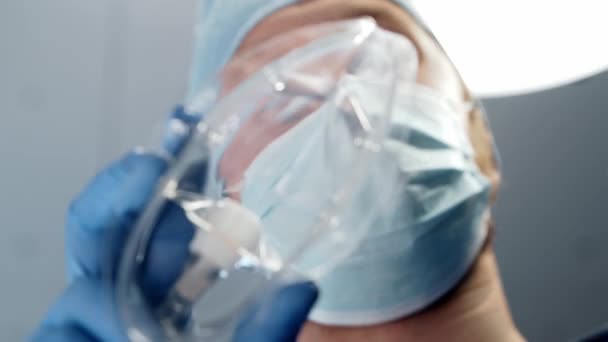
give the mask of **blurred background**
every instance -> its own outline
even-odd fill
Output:
[[[166,115],[185,95],[193,31],[195,0],[178,1],[142,0],[53,1],[3,0],[0,4],[0,172],[0,280],[0,341],[22,340],[33,330],[65,283],[63,240],[64,213],[70,200],[99,168],[137,144],[148,144],[154,137],[150,128],[160,128]],[[496,247],[507,294],[516,322],[525,336],[532,341],[568,341],[608,321],[608,153],[608,92],[608,73],[569,86],[524,96],[484,100],[503,160],[504,184],[495,212],[497,220]]]

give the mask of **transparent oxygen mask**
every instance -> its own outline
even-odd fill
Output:
[[[416,50],[406,39],[395,45],[370,17],[299,29],[282,35],[233,60],[219,76],[217,83],[206,88],[187,108],[192,113],[202,113],[202,119],[192,129],[179,154],[173,160],[155,195],[139,218],[126,244],[119,268],[117,298],[129,337],[133,340],[156,340],[160,339],[218,341],[229,339],[241,312],[261,293],[275,283],[294,276],[317,279],[352,251],[370,227],[367,221],[349,222],[348,210],[361,210],[371,219],[391,201],[391,190],[399,180],[387,165],[381,183],[387,187],[381,198],[367,199],[362,207],[355,199],[365,192],[363,179],[382,166],[381,141],[387,136],[397,85],[415,84],[418,65]],[[173,207],[188,227],[179,262],[171,264],[172,253],[163,254],[160,263],[172,269],[165,293],[152,300],[145,284],[158,235],[169,237],[180,229],[170,223],[159,232],[169,207]],[[361,102],[362,95],[375,98],[372,103]],[[307,125],[313,129],[302,130]]]

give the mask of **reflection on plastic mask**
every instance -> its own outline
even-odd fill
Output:
[[[206,93],[217,93],[218,81],[190,106],[205,116],[190,137],[134,229],[126,247],[119,274],[119,296],[129,328],[145,334],[155,328],[170,336],[230,335],[240,309],[256,296],[258,286],[237,275],[249,275],[261,281],[259,289],[293,271],[316,280],[321,288],[321,298],[310,318],[327,324],[360,325],[379,323],[402,317],[426,306],[453,287],[474,261],[485,236],[484,217],[489,186],[477,168],[467,134],[464,111],[445,98],[444,94],[416,83],[419,65],[417,51],[408,38],[380,29],[370,17],[309,26],[298,32],[315,33],[315,40],[276,59],[206,106]],[[146,292],[136,275],[145,264],[146,253],[164,205],[170,200],[180,204],[195,227],[189,258],[160,309],[152,312],[146,305]],[[291,32],[266,43],[274,48],[293,37]],[[216,306],[223,306],[218,318]],[[263,52],[269,45],[256,48]]]
[[[465,129],[457,119],[462,116],[430,90],[417,87],[397,99],[392,117],[390,137],[385,141],[382,160],[368,177],[364,192],[355,201],[341,224],[371,224],[359,246],[326,275],[321,276],[320,283],[322,296],[310,318],[321,323],[344,325],[373,324],[405,316],[432,302],[450,288],[466,271],[485,236],[483,219],[487,206],[489,185],[475,164]],[[332,126],[330,134],[328,120],[336,115],[321,108],[267,147],[247,169],[241,195],[243,204],[256,212],[262,218],[266,248],[286,256],[308,232],[317,214],[323,210],[321,196],[350,164],[334,159],[330,168],[325,148],[332,145],[329,139],[341,140],[338,136],[347,133],[346,127]],[[298,271],[311,275],[311,267],[335,254],[335,250],[317,248],[295,266]],[[373,104],[383,102],[378,93],[363,86],[355,90],[359,100],[369,108],[382,108]],[[371,222],[366,219],[367,209],[372,208],[374,199],[391,196],[393,202]],[[336,155],[348,158],[353,152],[353,145],[341,145]],[[280,166],[270,169],[263,167],[270,164]]]

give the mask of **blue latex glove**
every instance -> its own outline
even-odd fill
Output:
[[[50,310],[32,340],[37,341],[119,341],[126,340],[114,300],[113,287],[108,277],[114,271],[124,240],[138,215],[151,197],[157,182],[167,168],[166,160],[156,155],[143,153],[131,153],[99,173],[70,206],[66,235],[69,285]],[[280,288],[246,312],[234,336],[234,341],[289,341],[295,339],[317,297],[317,288],[311,283],[305,282]],[[192,226],[178,207],[169,205],[164,211],[153,236],[142,280],[142,286],[152,303],[160,303],[179,274],[180,267],[188,258],[188,243],[192,237]],[[170,149],[177,150],[180,144],[168,138]],[[179,118],[179,111],[173,116]]]

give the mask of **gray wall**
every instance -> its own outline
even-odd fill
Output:
[[[185,92],[194,16],[195,0],[177,1],[145,0],[102,0],[88,1],[66,0],[43,1],[23,0],[1,0],[0,5],[0,162],[0,216],[2,228],[0,236],[0,341],[19,341],[31,332],[64,283],[65,275],[63,264],[63,229],[64,213],[70,200],[98,168],[136,144],[148,144],[155,136],[151,131],[162,126],[164,117]]]
[[[567,87],[527,96],[485,101],[503,159],[505,180],[496,211],[498,229],[496,244],[504,282],[516,321],[527,336],[533,341],[561,341],[608,322],[608,137],[608,72],[589,80]]]
[[[0,4],[0,109],[2,120],[0,127],[0,216],[3,225],[0,237],[0,304],[0,341],[22,340],[32,330],[64,283],[63,254],[63,216],[68,202],[97,169],[135,144],[146,144],[155,137],[150,131],[161,126],[164,115],[184,94],[190,51],[195,0],[169,2],[157,0],[101,0],[90,2],[63,0],[44,2],[29,0],[2,0]],[[605,151],[608,101],[608,78],[607,74],[578,85],[529,96],[487,101],[491,122],[503,154],[505,183],[496,212],[498,221],[497,248],[507,293],[517,322],[526,336],[535,341],[559,341],[574,336],[608,319],[608,249],[602,248],[608,241],[605,195],[608,191],[608,155]]]

